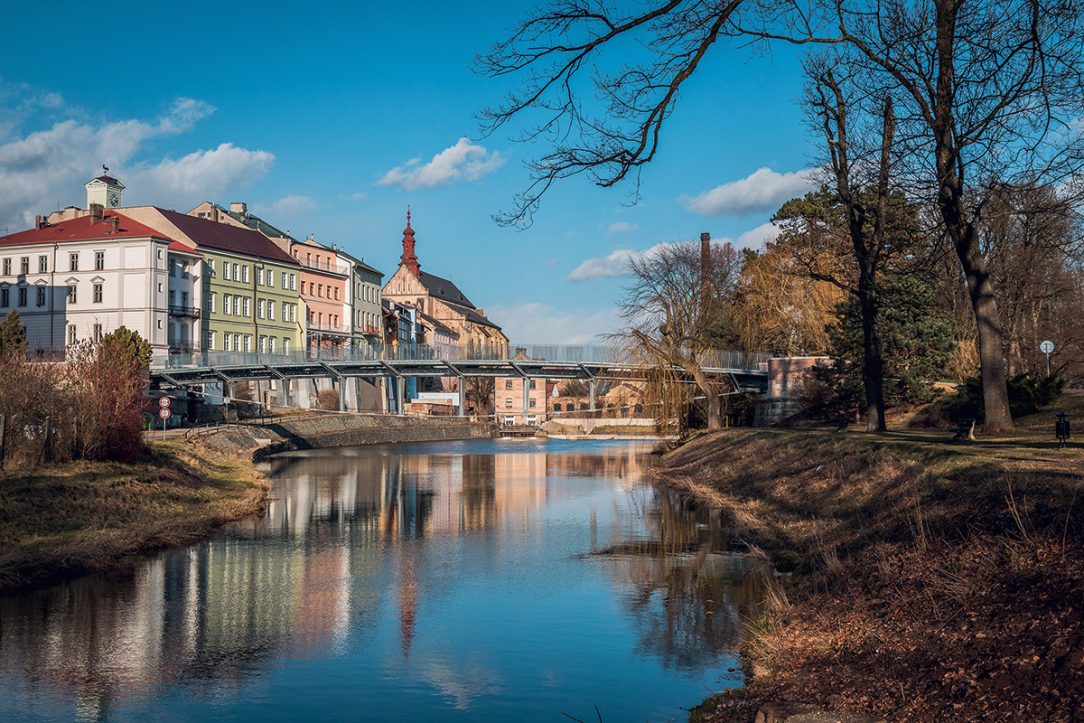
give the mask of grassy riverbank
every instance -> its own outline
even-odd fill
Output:
[[[89,572],[122,567],[142,555],[200,540],[225,523],[258,512],[263,506],[267,488],[263,477],[254,469],[247,453],[208,455],[178,439],[151,442],[140,460],[132,464],[81,462],[44,467],[27,472],[8,471],[0,475],[0,591],[38,585]]]
[[[795,576],[792,584],[780,587],[762,618],[755,623],[745,651],[750,683],[745,689],[708,700],[692,716],[699,721],[751,721],[763,706],[798,704],[912,720],[1067,720],[1084,716],[1084,503],[1083,495],[1084,445],[1060,449],[1052,442],[1050,415],[1042,415],[1014,435],[965,444],[947,442],[949,434],[899,432],[881,436],[815,431],[733,430],[698,437],[662,458],[658,472],[663,479],[722,509],[732,521],[737,537]]]

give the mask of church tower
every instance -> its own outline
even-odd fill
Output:
[[[103,174],[89,181],[85,185],[87,196],[87,208],[96,203],[107,209],[122,207],[122,192],[125,187],[119,180],[108,175],[108,168],[103,165]]]
[[[406,227],[403,232],[403,238],[402,242],[403,250],[400,261],[401,266],[405,265],[415,276],[420,276],[420,264],[417,256],[415,252],[415,236],[414,231],[411,226],[411,213],[408,206],[407,215],[407,222]]]

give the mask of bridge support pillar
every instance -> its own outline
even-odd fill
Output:
[[[282,391],[281,396],[283,408],[291,408],[291,390],[292,380],[286,378],[279,380]]]
[[[400,376],[395,378],[396,390],[396,413],[400,416],[405,415],[405,381],[404,377]]]
[[[466,416],[467,412],[466,407],[466,386],[467,380],[465,376],[458,376],[459,406],[459,416]]]
[[[529,408],[530,379],[525,376],[522,379],[523,388],[522,401],[522,412],[525,417],[528,414]],[[522,423],[526,424],[526,419],[524,419]]]
[[[589,382],[589,410],[595,413],[597,404],[597,382],[592,378]]]

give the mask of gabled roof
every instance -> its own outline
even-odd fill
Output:
[[[108,175],[102,175],[97,177],[91,180],[94,181],[99,181],[103,182],[107,184],[114,185],[124,188],[125,187],[119,180]]]
[[[224,224],[174,211],[154,207],[154,210],[175,227],[198,247],[239,254],[294,266],[300,266],[299,262],[281,249],[262,233],[251,229]]]
[[[477,311],[475,307],[467,307],[460,304],[445,302],[451,307],[464,315],[467,320],[479,325],[493,328],[499,331],[502,328]]]
[[[422,271],[416,276],[422,284],[433,297],[472,310],[476,308],[457,286],[450,280]]]
[[[31,229],[0,237],[0,246],[43,243],[57,243],[92,240],[112,240],[124,238],[141,238],[152,237],[169,240],[166,236],[150,227],[114,211],[106,211],[101,221],[95,221],[89,214],[42,227]],[[120,219],[117,232],[113,233],[113,216]]]

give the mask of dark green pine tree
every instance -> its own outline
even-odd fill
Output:
[[[948,363],[955,345],[955,329],[952,320],[935,308],[928,284],[915,275],[895,275],[887,279],[880,300],[878,319],[885,363],[885,400],[888,407],[928,402],[934,394],[929,382],[937,380]],[[862,331],[860,311],[857,300],[852,298],[838,306],[839,324],[829,330],[830,344],[828,352],[834,364],[818,374],[833,390],[840,407],[851,411],[861,405],[863,397],[862,376]]]
[[[152,356],[152,350],[148,341],[141,337],[139,333],[122,326],[107,335],[101,340],[101,349],[111,354],[119,354],[127,358],[131,358],[139,368],[149,366]]]
[[[13,309],[0,323],[0,356],[7,356],[13,354],[25,354],[28,348],[25,329],[17,312]]]

